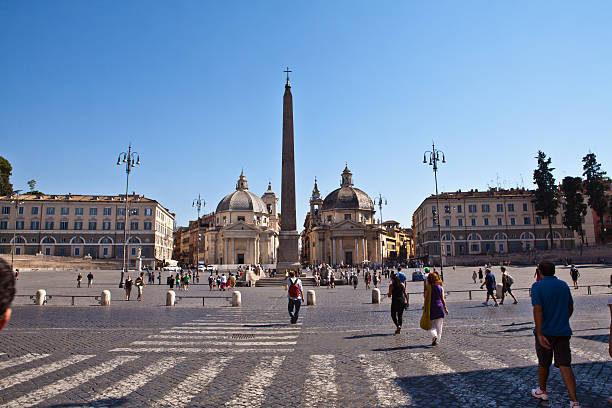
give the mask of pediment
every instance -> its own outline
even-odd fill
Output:
[[[359,223],[352,220],[344,220],[330,227],[331,230],[344,230],[359,229],[363,229],[366,225]]]
[[[233,223],[227,226],[222,229],[224,231],[258,231],[259,229],[257,226],[241,221]]]

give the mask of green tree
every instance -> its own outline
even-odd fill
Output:
[[[605,196],[606,184],[604,177],[606,172],[601,170],[601,165],[597,162],[595,153],[589,153],[582,158],[583,164],[583,175],[585,178],[585,187],[589,206],[594,210],[598,217],[600,222],[600,231],[601,243],[605,244],[604,227],[604,214],[608,208],[608,204]]]
[[[562,181],[561,187],[564,197],[566,206],[564,214],[564,224],[569,229],[579,234],[581,238],[581,255],[583,249],[584,241],[583,218],[587,212],[587,206],[584,201],[584,197],[582,193],[583,189],[582,179],[579,177],[566,176]]]
[[[29,185],[30,191],[26,194],[37,195],[43,195],[43,193],[35,189],[37,183],[38,182],[34,179],[27,181],[28,187]]]
[[[538,151],[537,161],[538,166],[533,175],[534,182],[537,186],[534,200],[536,212],[540,217],[548,219],[550,238],[550,249],[553,249],[553,234],[552,227],[554,218],[558,213],[559,202],[558,195],[558,191],[552,171],[555,169],[550,167],[551,159],[546,157],[545,152]]]
[[[13,187],[10,181],[10,177],[12,174],[12,167],[9,161],[4,158],[5,157],[0,156],[0,196],[9,196],[13,194]]]

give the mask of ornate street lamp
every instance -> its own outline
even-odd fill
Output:
[[[126,190],[124,216],[124,229],[123,252],[123,261],[120,280],[119,284],[119,288],[123,288],[124,274],[127,270],[127,230],[128,226],[129,190],[129,176],[133,167],[140,165],[139,153],[131,150],[131,142],[129,145],[128,151],[122,152],[118,155],[117,166],[125,162],[126,170]]]
[[[440,275],[442,280],[444,280],[443,271],[442,248],[442,239],[441,234],[440,215],[438,189],[437,179],[438,163],[441,160],[442,163],[446,163],[445,158],[445,153],[435,148],[435,145],[432,141],[432,151],[425,151],[424,156],[423,163],[428,164],[433,167],[434,177],[435,183],[436,205],[436,210],[434,216],[436,220],[438,231],[439,250],[440,262]],[[440,160],[440,154],[442,157]],[[429,160],[426,159],[429,157]]]
[[[14,259],[15,247],[17,223],[17,215],[19,205],[23,204],[23,201],[19,200],[18,197],[21,190],[15,190],[13,194],[9,199],[14,205],[15,225],[13,231],[13,236],[11,254],[11,271],[15,272],[14,271]]]
[[[384,235],[386,235],[384,231],[382,211],[382,206],[388,204],[386,198],[382,197],[383,196],[379,193],[379,197],[375,197],[374,204],[379,206],[380,217],[381,231],[381,239],[382,243],[381,248],[381,270],[384,270],[384,248],[385,242]]]
[[[197,252],[196,261],[196,271],[199,271],[199,256],[200,234],[200,211],[202,207],[206,205],[206,202],[201,200],[200,194],[199,193],[197,199],[193,199],[192,207],[196,207],[197,211],[197,228],[196,232],[197,236],[196,237],[196,254]]]

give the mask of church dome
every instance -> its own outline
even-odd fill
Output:
[[[216,213],[230,211],[251,211],[257,213],[266,213],[266,206],[261,198],[249,191],[246,179],[242,172],[237,183],[236,190],[223,198],[219,203],[216,209]]]
[[[326,196],[323,202],[322,211],[338,209],[344,210],[351,209],[369,210],[373,211],[374,209],[373,201],[371,199],[366,193],[359,189],[354,187],[352,183],[352,175],[347,166],[342,174],[342,179],[341,188],[335,190]]]

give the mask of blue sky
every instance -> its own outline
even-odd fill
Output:
[[[591,149],[607,171],[612,150],[611,139],[612,2],[532,2],[442,1],[438,2],[280,1],[0,1],[0,154],[12,162],[14,188],[26,188],[26,180],[37,179],[39,189],[48,193],[118,194],[125,190],[125,172],[114,162],[130,141],[141,156],[142,165],[131,174],[130,190],[152,197],[176,213],[179,226],[196,217],[191,201],[200,193],[206,201],[205,212],[213,211],[223,196],[231,192],[243,167],[252,192],[263,194],[269,180],[280,197],[282,102],[285,65],[293,69],[296,175],[298,225],[302,226],[315,176],[324,195],[337,188],[346,161],[352,171],[355,185],[374,197],[380,193],[389,201],[382,215],[410,227],[412,212],[434,189],[432,168],[422,163],[423,152],[435,141],[448,159],[439,172],[440,191],[476,188],[530,186],[538,148],[551,155],[557,179],[581,173],[581,158]]]

